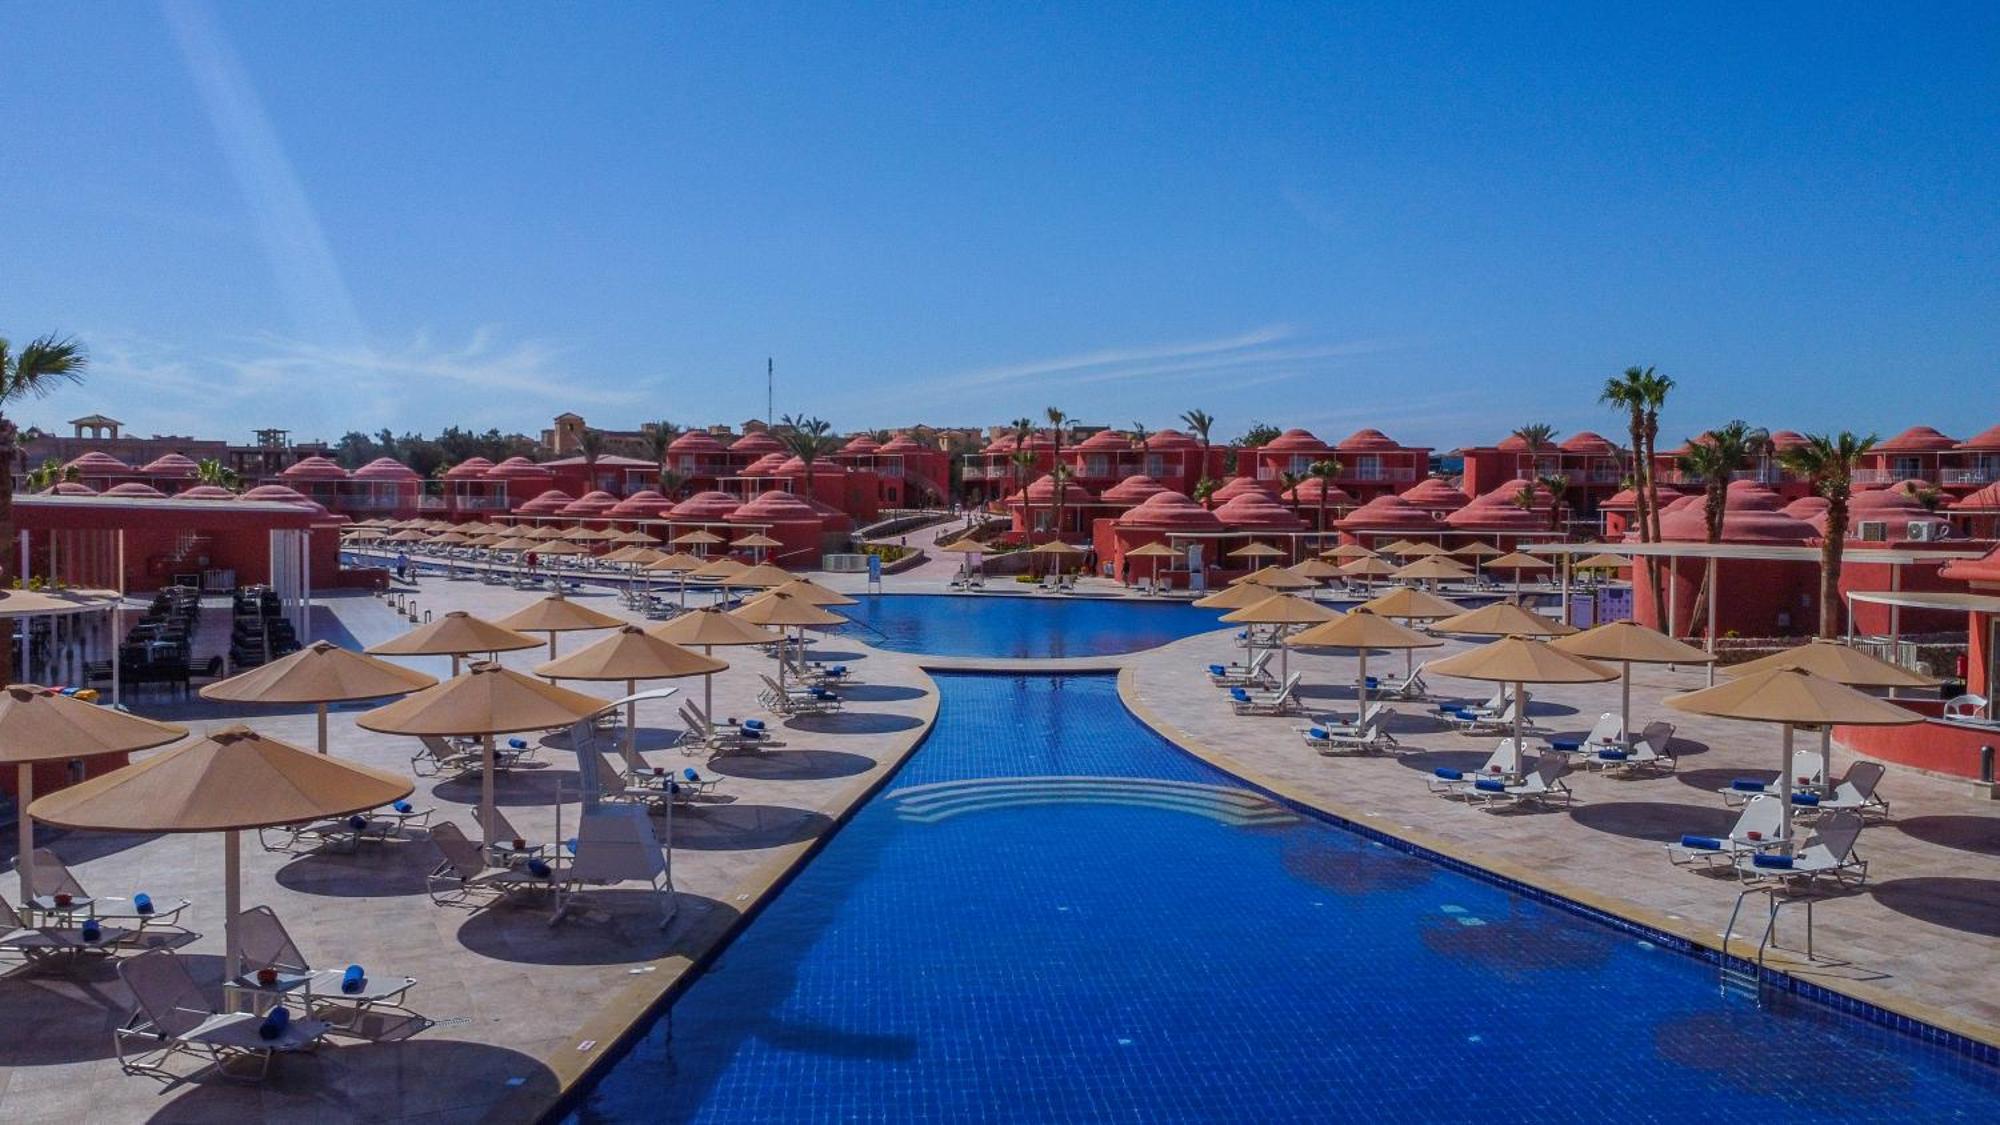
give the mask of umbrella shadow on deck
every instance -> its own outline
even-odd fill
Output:
[[[559,791],[564,800],[575,801],[579,792],[580,776],[575,768],[545,768],[539,769],[497,771],[495,775],[495,804],[509,806],[550,805],[557,803]],[[436,783],[431,794],[438,800],[475,807],[480,804],[481,781],[476,771]]]
[[[1466,772],[1478,770],[1491,757],[1492,750],[1487,749],[1450,750],[1426,750],[1396,755],[1394,760],[1400,765],[1424,774],[1430,774],[1438,768],[1454,769]]]
[[[799,808],[759,804],[695,805],[685,814],[673,818],[672,847],[700,851],[754,850],[779,846],[811,839],[822,834],[832,826],[832,819],[821,813]]]
[[[358,1043],[335,1039],[314,1052],[283,1055],[264,1082],[254,1085],[202,1076],[147,1119],[154,1123],[311,1119],[360,1121],[427,1117],[434,1114],[467,1119],[527,1115],[527,1111],[544,1109],[559,1093],[559,1082],[544,1063],[525,1053],[498,1046],[446,1038],[423,1038],[387,1043]],[[522,1107],[511,1114],[498,1112],[502,1104]]]
[[[1898,913],[1953,930],[2000,939],[2000,880],[1942,877],[1912,877],[1873,883],[1866,891],[1880,904]]]
[[[718,756],[712,762],[717,772],[726,776],[763,780],[819,780],[850,776],[864,772],[876,763],[863,755],[831,750],[781,750]]]
[[[467,950],[492,959],[525,964],[562,965],[608,965],[631,964],[677,955],[699,958],[712,940],[717,926],[732,924],[737,910],[715,900],[684,892],[676,893],[676,912],[667,927],[661,928],[659,901],[651,891],[635,888],[586,889],[562,924],[550,926],[548,902],[536,898],[491,906],[472,915],[458,928],[457,939]]]
[[[1726,834],[1736,818],[1736,812],[1722,807],[1655,801],[1610,801],[1574,806],[1568,811],[1572,820],[1586,828],[1634,839],[1666,843],[1678,841],[1687,834],[1718,836]]]
[[[893,685],[871,684],[835,685],[838,692],[845,700],[865,702],[883,702],[906,701],[921,698],[930,693],[918,688]]]
[[[81,965],[74,970],[17,968],[0,979],[0,1026],[10,1030],[0,1036],[0,1068],[42,1066],[110,1058],[114,1054],[112,1033],[130,1011],[129,995],[116,978],[113,962]]]
[[[1676,771],[1673,776],[1679,782],[1700,791],[1712,794],[1730,788],[1732,781],[1741,778],[1768,782],[1776,779],[1778,771],[1767,768],[1708,768],[1703,769]]]
[[[839,711],[821,714],[797,715],[785,721],[787,729],[830,734],[885,734],[914,729],[923,726],[923,720],[915,716],[876,712]]]
[[[1992,856],[2000,856],[2000,817],[1935,815],[1906,818],[1897,822],[1895,827],[1906,835],[1940,847]]]
[[[355,853],[309,851],[286,863],[276,871],[275,881],[291,891],[325,897],[366,898],[396,897],[426,894],[428,874],[434,869],[441,855],[427,840],[407,839],[362,845]]]

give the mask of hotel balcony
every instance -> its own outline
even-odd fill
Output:
[[[1980,486],[1991,483],[2000,478],[2000,465],[1987,465],[1961,469],[1945,469],[1941,471],[1941,483],[1948,485]]]
[[[1906,478],[1891,469],[1871,468],[1873,469],[1856,469],[1852,475],[1852,482],[1857,485],[1870,485],[1889,484]]]

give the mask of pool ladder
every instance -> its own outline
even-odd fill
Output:
[[[1776,887],[1747,888],[1739,894],[1724,935],[1722,955],[1719,959],[1720,986],[1725,995],[1733,993],[1749,996],[1761,1005],[1765,983],[1765,966],[1769,950],[1777,947],[1777,929],[1780,912],[1785,905],[1805,905],[1805,954],[1808,961],[1814,960],[1813,945],[1813,897],[1787,897]],[[1759,939],[1756,957],[1752,968],[1735,967],[1729,948],[1746,899],[1759,894],[1766,896],[1765,924]]]

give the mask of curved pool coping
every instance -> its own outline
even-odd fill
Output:
[[[1738,938],[1725,948],[1720,937],[1689,922],[1622,899],[1606,896],[1551,877],[1540,870],[1484,854],[1407,825],[1388,830],[1367,810],[1331,801],[1250,767],[1165,721],[1139,697],[1136,672],[1128,665],[1118,671],[1117,686],[1121,702],[1139,722],[1189,755],[1287,804],[1363,836],[1534,899],[1604,923],[1720,967],[1726,957],[1732,968],[1755,973],[1756,943]],[[2000,1028],[1856,981],[1840,981],[1840,988],[1803,978],[1797,971],[1819,967],[1775,948],[1766,952],[1763,977],[1766,984],[1941,1046],[1989,1065],[2000,1066]]]

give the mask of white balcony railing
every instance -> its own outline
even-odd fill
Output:
[[[1856,469],[1852,475],[1852,483],[1861,485],[1884,484],[1892,483],[1903,478],[1897,475],[1893,470],[1885,469]]]
[[[1978,466],[1973,468],[1941,470],[1942,483],[1949,485],[1983,485],[2000,479],[2000,466]]]

